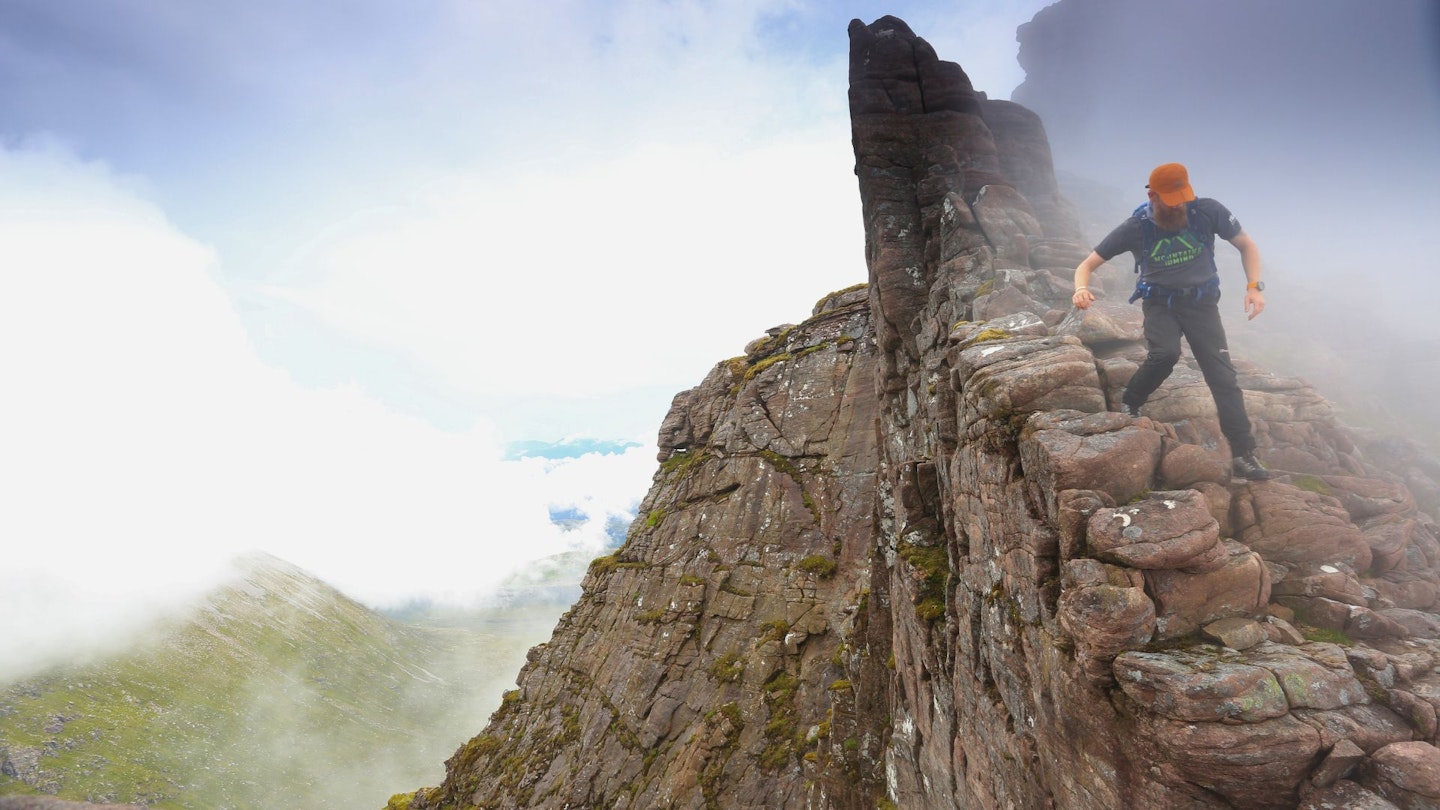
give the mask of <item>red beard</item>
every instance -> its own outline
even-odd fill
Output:
[[[1183,203],[1179,206],[1169,207],[1157,201],[1152,204],[1152,213],[1154,221],[1164,231],[1178,231],[1183,229],[1187,223],[1186,207]]]

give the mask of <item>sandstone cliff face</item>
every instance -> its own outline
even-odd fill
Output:
[[[1440,660],[1436,526],[1401,483],[1374,468],[1307,384],[1244,367],[1241,380],[1273,482],[1231,482],[1226,448],[1199,372],[1181,367],[1137,420],[1107,410],[1142,355],[1137,309],[1104,300],[1077,326],[1065,321],[1071,267],[1088,251],[1055,188],[1042,128],[1024,109],[978,96],[958,66],[941,60],[897,18],[851,25],[851,109],[870,283],[826,298],[805,323],[773,330],[677,399],[660,432],[661,467],[624,548],[592,565],[582,598],[532,659],[487,729],[450,759],[445,784],[416,793],[411,807],[664,807],[1009,808],[1432,806],[1440,799],[1440,749],[1435,748]]]
[[[772,807],[859,801],[849,779],[828,777],[862,768],[853,686],[845,682],[846,641],[858,619],[874,535],[876,428],[875,362],[866,289],[862,287],[828,297],[800,326],[779,327],[749,346],[746,355],[717,365],[700,386],[678,396],[659,434],[663,462],[623,549],[594,563],[584,582],[584,595],[562,619],[550,643],[536,649],[489,728],[449,761],[447,782],[413,807]]]

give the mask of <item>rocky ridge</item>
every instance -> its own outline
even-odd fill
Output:
[[[392,801],[419,810],[474,807],[1207,808],[1433,807],[1440,803],[1440,644],[1438,527],[1399,479],[1378,469],[1307,383],[1243,365],[1241,379],[1264,460],[1280,473],[1270,482],[1233,481],[1207,389],[1188,358],[1137,419],[1110,411],[1143,354],[1138,312],[1113,293],[1078,323],[1067,317],[1070,270],[1088,249],[1055,186],[1043,126],[1019,105],[988,100],[898,18],[851,24],[850,105],[870,283],[826,297],[803,324],[775,328],[677,398],[660,431],[661,467],[623,548],[591,565],[580,599],[529,661],[487,728],[449,759],[444,783]]]

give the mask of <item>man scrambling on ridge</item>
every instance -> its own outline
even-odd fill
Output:
[[[1251,320],[1265,309],[1259,249],[1228,209],[1214,199],[1195,197],[1185,166],[1170,162],[1153,169],[1149,179],[1149,200],[1104,239],[1075,269],[1073,305],[1086,310],[1096,298],[1088,286],[1095,268],[1126,250],[1136,256],[1137,286],[1131,301],[1142,300],[1147,357],[1130,380],[1122,396],[1123,409],[1131,416],[1140,416],[1140,408],[1170,374],[1179,358],[1181,336],[1186,339],[1215,401],[1220,425],[1231,447],[1234,475],[1253,480],[1269,479],[1270,473],[1255,458],[1256,445],[1219,313],[1220,284],[1214,251],[1216,235],[1238,248],[1247,280],[1243,309]]]

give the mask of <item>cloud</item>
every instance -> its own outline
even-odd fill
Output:
[[[311,246],[300,265],[307,269],[291,284],[257,288],[272,298],[302,305],[331,327],[411,356],[460,389],[474,393],[603,394],[661,382],[680,387],[696,383],[711,363],[740,353],[745,343],[776,323],[803,318],[820,294],[864,279],[860,232],[830,233],[825,201],[852,196],[852,178],[835,170],[843,155],[824,145],[797,141],[728,155],[706,147],[655,146],[570,174],[537,173],[514,183],[491,185],[478,175],[430,189],[412,205],[355,221]]]
[[[52,148],[0,153],[0,366],[8,390],[0,405],[0,490],[6,494],[0,532],[7,540],[0,582],[0,660],[32,661],[84,637],[103,639],[212,585],[229,557],[259,548],[308,569],[355,597],[377,605],[419,596],[460,601],[475,598],[526,561],[578,547],[598,550],[604,542],[604,517],[632,509],[654,468],[653,448],[556,464],[503,461],[499,435],[483,418],[466,431],[445,431],[381,405],[353,386],[302,388],[282,370],[262,364],[218,277],[215,253],[179,232],[151,205],[127,192],[103,166],[84,163]],[[583,504],[596,517],[583,532],[564,533],[548,519],[554,505]]]

